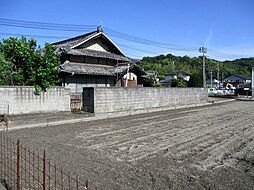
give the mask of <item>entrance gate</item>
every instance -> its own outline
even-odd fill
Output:
[[[83,110],[86,112],[94,113],[94,88],[92,87],[86,87],[84,88],[83,89]]]

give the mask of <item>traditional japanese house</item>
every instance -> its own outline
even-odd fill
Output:
[[[61,66],[60,64],[61,71],[62,85],[70,88],[72,93],[81,93],[84,87],[143,87],[143,76],[147,74],[140,68],[136,64],[135,60],[129,58],[109,39],[100,27],[96,31],[61,41],[53,43],[61,54]]]

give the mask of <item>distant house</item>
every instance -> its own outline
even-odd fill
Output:
[[[188,82],[190,78],[190,74],[186,72],[182,71],[178,71],[176,72],[172,72],[165,75],[165,80],[169,81],[174,78],[176,79],[178,78],[182,78],[186,81]]]
[[[233,74],[235,75],[232,75],[228,77],[227,77],[224,79],[223,80],[224,85],[227,85],[225,84],[229,83],[235,86],[239,86],[241,84],[247,83],[251,83],[251,77],[249,77],[241,75]]]
[[[164,79],[160,81],[161,84],[166,85],[170,85],[172,79],[176,79],[181,78],[188,82],[190,79],[190,74],[186,72],[182,71],[175,71],[177,72],[172,72],[165,75]]]
[[[208,79],[206,82],[206,86],[209,87],[207,88],[218,87],[220,83],[220,81],[219,81],[215,79],[214,78],[211,82],[211,79]]]
[[[146,74],[148,74],[144,76],[144,86],[146,87],[150,87],[154,85],[157,85],[159,81],[159,79],[157,75],[156,71],[146,71]]]
[[[147,74],[136,65],[136,61],[126,56],[106,35],[99,26],[96,31],[61,41],[53,43],[57,48],[61,55],[61,66],[60,64],[61,71],[62,85],[70,88],[72,93],[81,93],[84,87],[143,87],[143,76]]]
[[[156,71],[146,71],[147,76],[146,74],[145,78],[150,79],[156,82],[158,80],[157,76],[158,78]]]

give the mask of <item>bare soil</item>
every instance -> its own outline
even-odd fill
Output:
[[[224,104],[152,113],[102,120],[57,126],[19,130],[10,132],[11,136],[18,138],[31,149],[39,151],[46,150],[49,158],[58,164],[89,181],[92,189],[114,189],[118,190],[125,189],[142,189],[146,190],[153,189],[219,189],[223,190],[244,189],[249,190],[254,189],[254,102],[240,102],[239,101]]]

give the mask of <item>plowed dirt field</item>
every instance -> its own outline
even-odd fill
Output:
[[[18,138],[31,149],[39,151],[46,150],[49,158],[58,164],[89,181],[92,189],[142,189],[146,190],[153,189],[219,189],[223,190],[242,189],[254,190],[254,102],[244,102],[236,101],[230,103],[152,113],[72,124],[57,126],[19,130],[9,132],[14,139]]]

